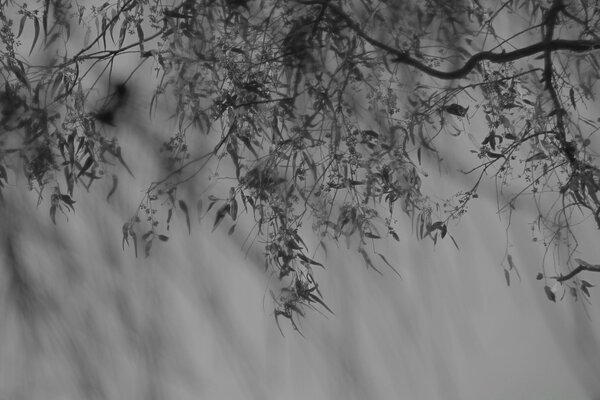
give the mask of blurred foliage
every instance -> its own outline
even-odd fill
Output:
[[[75,211],[74,192],[104,178],[112,181],[107,201],[118,187],[118,174],[106,172],[116,162],[132,175],[116,138],[105,135],[131,97],[127,83],[143,63],[151,63],[158,77],[148,109],[153,116],[162,101],[171,105],[176,128],[161,146],[171,170],[151,184],[135,213],[123,226],[123,242],[149,255],[154,240],[168,241],[166,233],[176,208],[182,212],[189,232],[193,213],[213,215],[213,231],[228,219],[232,235],[242,213],[252,216],[257,237],[265,245],[266,270],[285,283],[280,293],[273,293],[276,319],[282,316],[294,321],[308,307],[329,310],[320,291],[312,268],[325,268],[302,236],[302,225],[310,222],[325,250],[327,239],[342,240],[353,246],[369,268],[388,267],[398,273],[378,249],[378,240],[387,237],[400,240],[396,228],[399,210],[410,217],[417,238],[452,239],[449,223],[465,214],[484,177],[494,177],[500,193],[516,187],[515,195],[497,208],[510,224],[517,198],[528,198],[539,210],[533,233],[554,257],[557,276],[541,275],[547,296],[554,301],[557,290],[589,296],[589,283],[579,280],[578,272],[597,271],[600,267],[572,258],[578,247],[573,224],[592,220],[600,229],[600,171],[593,145],[599,124],[586,110],[594,107],[600,66],[597,55],[600,9],[586,0],[574,2],[531,0],[490,1],[254,0],[205,0],[185,1],[131,0],[84,5],[57,0],[32,1],[0,0],[0,74],[4,80],[0,94],[0,191],[7,191],[8,169],[24,175],[55,223],[57,212]],[[443,200],[421,189],[426,165],[444,163],[445,155],[474,160],[478,166],[463,174],[476,176],[470,189]],[[194,199],[195,209],[177,194],[181,186],[199,184],[193,179],[211,160],[220,160],[215,177],[233,180],[227,196]],[[84,79],[98,66],[110,77],[121,56],[139,54],[139,63],[124,82],[113,82],[111,92],[98,109],[87,100],[99,80]],[[198,132],[214,138],[214,148],[203,154],[188,146],[188,136]],[[498,19],[528,22],[508,38],[496,32]],[[471,119],[488,128],[480,138],[467,131]],[[507,253],[506,282],[516,271],[511,255]],[[456,147],[439,149],[440,139],[456,137]],[[33,57],[42,55],[50,61],[39,66]]]

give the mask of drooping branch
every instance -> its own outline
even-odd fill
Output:
[[[360,25],[349,16],[338,6],[326,1],[304,1],[300,0],[299,3],[307,5],[320,5],[325,6],[346,22],[348,28],[352,29],[356,34],[375,47],[385,51],[389,54],[395,57],[392,61],[400,63],[414,67],[428,75],[439,79],[448,80],[453,80],[466,77],[481,61],[488,61],[494,63],[501,64],[510,62],[525,58],[543,52],[549,53],[555,51],[564,50],[578,53],[593,50],[600,49],[600,40],[564,40],[560,39],[552,40],[545,40],[538,43],[509,52],[502,52],[498,53],[489,51],[484,51],[474,55],[461,67],[452,71],[441,71],[430,67],[410,56],[407,52],[388,45],[368,35],[360,26]]]

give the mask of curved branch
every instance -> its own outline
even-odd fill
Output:
[[[386,52],[395,57],[392,61],[405,64],[414,67],[428,75],[439,79],[450,80],[459,79],[468,75],[477,65],[480,61],[489,61],[493,63],[506,63],[528,57],[539,53],[563,50],[574,52],[583,52],[593,50],[600,49],[600,40],[547,40],[522,48],[513,51],[496,53],[488,51],[484,51],[474,55],[461,67],[453,71],[442,71],[429,67],[411,56],[406,52],[388,45],[370,36],[349,16],[338,6],[326,1],[312,1],[298,1],[299,3],[309,5],[317,5],[325,6],[346,22],[348,27],[370,44]]]
[[[563,282],[568,280],[572,278],[578,274],[584,271],[600,272],[600,265],[579,265],[578,267],[572,270],[572,271],[565,275],[561,275],[550,278],[554,279],[559,282]]]

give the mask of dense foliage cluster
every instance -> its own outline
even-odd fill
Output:
[[[448,224],[465,213],[485,176],[495,177],[500,192],[515,185],[519,190],[498,208],[509,221],[518,198],[528,198],[538,205],[537,234],[554,255],[560,274],[539,274],[551,301],[564,287],[574,296],[592,286],[578,276],[581,271],[598,271],[600,267],[572,257],[578,246],[572,228],[575,221],[593,221],[600,229],[600,172],[594,147],[599,123],[587,109],[595,107],[595,84],[600,72],[598,28],[600,9],[588,0],[574,1],[513,0],[500,2],[477,0],[378,1],[368,0],[186,0],[182,1],[130,0],[85,5],[58,0],[28,1],[4,0],[0,2],[1,32],[0,73],[4,81],[1,94],[0,191],[7,191],[8,169],[23,173],[54,221],[57,213],[75,209],[74,192],[100,179],[112,179],[110,197],[118,185],[118,175],[105,167],[117,161],[130,173],[118,141],[104,133],[115,123],[114,114],[128,101],[127,81],[117,82],[99,110],[86,101],[98,80],[89,85],[85,77],[99,64],[108,76],[123,55],[137,53],[141,64],[152,63],[159,76],[149,107],[151,116],[163,98],[173,103],[177,129],[162,143],[171,169],[149,187],[138,211],[123,225],[123,243],[137,247],[140,241],[147,255],[155,239],[166,241],[165,231],[176,208],[183,212],[189,230],[192,212],[213,213],[215,229],[225,219],[236,221],[242,211],[254,217],[256,233],[265,244],[266,269],[288,283],[275,297],[276,315],[295,319],[308,306],[326,307],[312,269],[323,266],[303,240],[301,227],[309,223],[322,241],[343,239],[356,249],[368,267],[392,266],[377,249],[377,240],[388,237],[399,241],[396,225],[399,212],[409,215],[418,238],[453,239]],[[422,190],[422,181],[432,162],[443,164],[446,152],[472,157],[477,166],[464,174],[474,177],[472,187],[440,202]],[[212,159],[221,160],[223,173],[235,179],[226,198],[196,199],[198,211],[188,206],[189,199],[178,198],[178,187],[194,184],[193,177]],[[204,154],[187,145],[190,132],[214,136],[215,147]],[[440,138],[456,137],[456,149],[438,148]],[[488,127],[480,138],[468,131],[477,124]],[[30,55],[42,54],[50,61],[36,66]],[[519,26],[518,32],[501,27],[505,18]],[[506,274],[508,282],[515,267],[509,253]],[[75,38],[74,31],[83,32],[84,41]]]

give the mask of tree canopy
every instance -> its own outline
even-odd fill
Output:
[[[131,217],[124,217],[122,242],[147,256],[155,241],[168,241],[169,222],[177,209],[190,231],[194,215],[210,216],[214,231],[229,220],[232,234],[242,213],[255,221],[251,234],[264,244],[265,269],[285,283],[280,293],[273,293],[276,315],[293,321],[310,307],[329,311],[312,269],[326,267],[305,240],[302,225],[311,225],[324,250],[329,240],[344,240],[375,272],[399,273],[378,248],[379,240],[399,240],[398,223],[402,213],[408,216],[418,239],[449,240],[459,247],[452,233],[453,224],[467,212],[469,204],[480,195],[483,181],[490,179],[495,183],[498,209],[508,227],[520,206],[531,202],[538,211],[531,231],[552,259],[537,276],[551,302],[568,292],[574,298],[591,295],[583,272],[600,271],[600,266],[579,257],[575,226],[584,223],[600,228],[600,171],[597,158],[596,80],[600,76],[598,27],[600,8],[588,0],[427,1],[319,0],[187,0],[183,1],[133,0],[83,4],[54,0],[34,1],[1,0],[0,5],[0,73],[2,77],[0,133],[0,194],[8,190],[11,177],[22,174],[55,224],[63,213],[76,210],[75,199],[98,180],[111,180],[107,201],[118,188],[119,173],[134,175],[112,130],[118,122],[115,118],[135,93],[128,83],[143,65],[151,65],[157,77],[153,95],[147,104],[150,119],[164,108],[175,122],[175,129],[160,140],[165,162],[164,174],[151,183]],[[473,166],[459,171],[470,187],[447,196],[435,192],[435,185],[423,183],[436,170],[456,174],[455,159]],[[191,199],[181,195],[183,187],[200,184],[197,175],[211,163],[217,166],[214,177],[228,183],[226,191]],[[126,79],[113,78],[113,68],[132,54],[137,59]],[[209,151],[187,145],[200,134],[214,140]],[[104,98],[92,101],[100,87],[101,77],[111,82]],[[508,284],[517,269],[508,253],[505,271]]]

